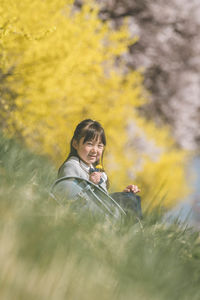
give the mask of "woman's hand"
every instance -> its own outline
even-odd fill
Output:
[[[140,188],[139,190],[138,186],[134,185],[129,185],[122,191],[125,192],[131,192],[136,194],[136,193],[140,192]]]
[[[89,177],[89,180],[95,184],[98,184],[100,181],[102,173],[100,172],[92,172]]]

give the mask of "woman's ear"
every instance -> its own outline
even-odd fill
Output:
[[[73,147],[77,150],[78,143],[77,142],[75,139],[73,139],[72,144]]]

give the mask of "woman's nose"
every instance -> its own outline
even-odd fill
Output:
[[[94,145],[91,150],[92,150],[93,153],[96,153],[98,148],[96,148],[98,147]]]

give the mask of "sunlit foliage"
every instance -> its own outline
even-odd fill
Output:
[[[17,96],[15,102],[16,108],[8,117],[6,130],[7,134],[15,134],[19,132],[30,147],[40,153],[48,154],[59,165],[65,158],[73,131],[77,123],[86,118],[92,118],[101,122],[105,128],[108,141],[108,148],[105,153],[105,167],[111,180],[111,185],[116,191],[121,189],[132,180],[136,180],[138,175],[138,182],[143,190],[147,200],[152,199],[153,195],[162,187],[162,194],[170,193],[164,205],[171,205],[185,194],[184,164],[185,154],[176,149],[170,137],[167,129],[158,129],[152,124],[136,114],[135,109],[144,104],[146,98],[142,82],[142,76],[138,71],[127,73],[123,71],[123,61],[121,57],[116,65],[116,56],[120,57],[134,40],[129,34],[125,24],[122,28],[115,32],[108,23],[101,22],[98,17],[98,9],[92,1],[87,1],[80,11],[75,11],[71,1],[55,0],[51,1],[25,0],[20,2],[6,0],[1,2],[0,13],[0,37],[1,57],[0,68],[5,72],[13,66],[13,75],[8,79]],[[143,147],[138,147],[138,142],[130,142],[136,140],[145,140],[148,149],[149,141],[154,144],[156,150],[153,154]],[[133,134],[128,130],[129,124],[135,124],[139,129]],[[132,176],[133,172],[136,176]]]

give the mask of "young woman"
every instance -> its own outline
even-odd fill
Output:
[[[103,155],[106,144],[106,138],[104,130],[100,123],[96,121],[90,119],[86,119],[79,123],[76,128],[73,135],[70,145],[70,152],[67,158],[64,162],[59,169],[58,174],[59,178],[66,176],[77,176],[90,181],[100,186],[106,193],[109,186],[108,178],[101,164],[103,164]],[[136,193],[140,191],[136,185],[130,185],[125,188],[123,192],[129,192]]]

